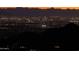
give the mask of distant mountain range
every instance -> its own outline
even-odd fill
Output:
[[[50,15],[59,16],[79,16],[79,10],[76,10],[72,9],[73,10],[66,9],[68,10],[56,9],[52,8],[48,9],[38,9],[34,8],[36,9],[30,8],[26,8],[16,7],[18,8],[11,10],[13,9],[0,9],[0,15],[13,15],[26,16],[52,16]]]

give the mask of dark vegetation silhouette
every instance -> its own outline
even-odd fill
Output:
[[[11,46],[12,49],[12,47],[16,49],[18,49],[16,48],[22,45],[28,47],[28,50],[31,49],[44,50],[42,51],[47,50],[79,50],[79,46],[78,48],[79,42],[78,44],[79,40],[79,26],[76,25],[72,23],[69,24],[65,25],[64,27],[56,28],[46,29],[45,31],[39,32],[29,32],[26,30],[25,32],[17,33],[8,33],[10,34],[8,40],[6,42],[7,45]],[[51,49],[50,46],[58,45],[56,44],[58,44],[62,47],[58,49],[57,49],[53,47]],[[53,44],[50,44],[51,43]]]

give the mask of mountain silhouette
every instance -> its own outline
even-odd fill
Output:
[[[79,14],[79,10],[62,10],[56,9],[58,10],[54,9],[43,10],[39,9],[34,9],[24,8],[18,7],[14,10],[10,10],[6,9],[7,10],[3,9],[0,9],[0,14],[5,15],[13,15],[26,16],[48,16],[52,15],[57,16],[78,16]]]
[[[66,26],[58,28],[47,29],[44,33],[43,35],[46,35],[46,38],[48,35],[50,39],[52,37],[53,39],[53,37],[57,39],[57,38],[60,39],[58,37],[62,38],[67,38],[72,37],[70,38],[77,36],[78,36],[79,30],[79,26],[75,25],[77,24],[70,23],[66,25]],[[68,39],[66,39],[66,40],[67,40]]]

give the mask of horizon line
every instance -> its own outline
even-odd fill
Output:
[[[52,8],[57,9],[79,9],[79,7],[20,7],[23,8],[33,8],[37,9],[35,8],[40,9],[48,9]],[[0,9],[10,9],[8,8],[16,9],[18,7],[0,7]]]

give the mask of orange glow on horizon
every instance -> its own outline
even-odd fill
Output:
[[[79,7],[21,7],[24,8],[32,8],[43,9],[48,9],[52,8],[57,9],[79,9]],[[0,7],[0,9],[16,9],[16,7]]]
[[[43,9],[48,9],[52,8],[57,9],[65,9],[63,10],[68,9],[79,9],[79,7],[29,7],[27,8],[32,8]]]
[[[35,8],[42,9],[48,9],[52,8],[59,9],[79,9],[79,7],[37,7]]]

